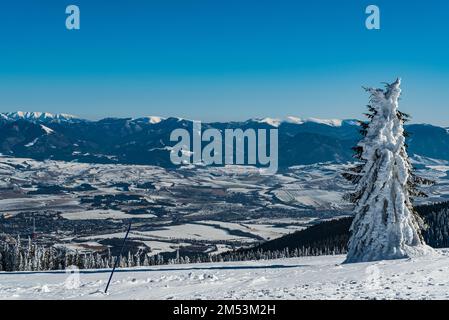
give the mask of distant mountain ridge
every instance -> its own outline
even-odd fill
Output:
[[[62,121],[66,122],[79,121],[88,121],[80,119],[75,116],[67,114],[54,114],[46,112],[28,112],[19,111],[15,112],[0,113],[0,119],[8,121],[24,120],[42,122]]]
[[[17,111],[15,112],[6,112],[0,113],[0,119],[8,121],[27,120],[37,122],[45,122],[64,121],[68,122],[79,121],[90,121],[92,120],[83,119],[73,115],[61,113],[56,114],[45,112],[31,112]],[[246,122],[253,122],[264,123],[272,126],[277,127],[283,123],[302,124],[309,122],[322,124],[336,127],[340,126],[345,122],[353,122],[354,125],[356,120],[325,119],[311,118],[301,118],[292,116],[288,116],[286,119],[272,118],[255,118],[247,120]],[[156,116],[145,116],[147,117],[129,118],[123,118],[126,119],[130,119],[134,121],[138,121],[147,122],[153,124],[167,120],[167,118]],[[101,121],[107,119],[121,119],[119,118],[113,117],[111,118],[105,118],[98,121]],[[187,119],[171,117],[170,119],[187,120]]]
[[[37,112],[24,112],[0,113],[0,153],[8,156],[27,157],[39,160],[48,159],[100,163],[115,163],[157,165],[164,167],[173,167],[170,158],[170,148],[175,144],[169,140],[170,134],[174,129],[181,128],[191,130],[193,121],[180,118],[170,117],[166,118],[154,116],[135,118],[107,118],[96,121],[84,120],[72,115]],[[248,121],[202,123],[202,129],[215,128],[219,130],[240,128],[244,130],[249,129],[270,129],[277,128],[279,132],[279,166],[284,167],[322,162],[343,162],[352,161],[352,148],[360,138],[358,122],[352,119],[344,120],[289,117],[283,120],[268,118],[246,120]],[[410,135],[408,141],[410,154],[424,157],[449,161],[449,134],[446,128],[422,124],[413,124],[405,126]]]

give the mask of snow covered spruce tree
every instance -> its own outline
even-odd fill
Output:
[[[421,232],[423,222],[413,207],[411,197],[425,195],[416,186],[427,181],[414,175],[412,171],[412,166],[408,158],[405,140],[406,135],[403,125],[409,116],[398,110],[398,103],[401,92],[401,80],[397,79],[393,84],[387,84],[385,89],[366,89],[371,95],[367,114],[369,121],[360,123],[363,137],[354,149],[361,163],[344,174],[346,178],[356,184],[356,191],[350,195],[350,199],[355,205],[354,211],[355,215],[351,228],[351,235],[348,245],[348,251],[346,263],[405,258],[429,252],[431,248],[425,245]]]

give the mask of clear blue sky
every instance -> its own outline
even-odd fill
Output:
[[[0,112],[13,110],[63,112],[95,119],[107,116],[127,116],[132,117],[148,115],[178,116],[209,121],[239,120],[254,117],[283,117],[288,115],[329,118],[360,118],[368,97],[361,89],[362,85],[375,86],[402,76],[404,92],[401,109],[412,114],[415,121],[449,125],[449,1],[445,0],[358,0],[272,1],[256,0],[132,0],[124,1],[86,0],[61,1],[14,0],[3,3],[0,9]],[[381,10],[381,31],[369,31],[364,28],[365,9],[368,4],[377,4]],[[81,9],[81,31],[65,30],[65,6],[76,3]]]

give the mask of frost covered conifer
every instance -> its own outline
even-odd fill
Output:
[[[354,149],[361,163],[349,172],[345,173],[345,177],[357,185],[355,192],[350,195],[350,199],[355,203],[355,217],[351,227],[351,235],[348,246],[347,263],[405,258],[431,251],[425,244],[420,230],[423,224],[421,219],[413,208],[411,197],[423,195],[415,186],[426,181],[413,175],[412,166],[407,155],[405,139],[406,135],[403,125],[409,116],[398,110],[398,102],[401,92],[401,80],[397,79],[393,84],[387,84],[385,89],[365,89],[371,94],[368,117],[370,121],[361,123],[361,132],[364,137]]]

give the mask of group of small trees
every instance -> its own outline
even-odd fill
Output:
[[[93,269],[110,268],[115,264],[116,257],[111,255],[110,249],[104,255],[96,252],[86,253],[82,253],[64,248],[51,247],[47,247],[33,243],[30,238],[24,243],[18,236],[15,241],[11,243],[3,242],[0,246],[0,271],[34,271],[63,270],[70,266],[75,266],[81,269]],[[127,255],[121,256],[119,260],[119,267],[123,268],[130,267],[161,265],[166,263],[163,256],[159,255],[154,255],[150,256],[143,253],[133,254],[129,251]]]
[[[424,235],[425,241],[430,245],[435,248],[445,248],[449,247],[449,208],[445,208],[438,211],[433,211],[429,213],[425,216],[425,220],[427,225]]]
[[[266,260],[278,259],[293,258],[310,256],[335,255],[346,254],[347,251],[345,246],[342,247],[336,246],[334,247],[324,247],[320,248],[316,247],[305,247],[290,249],[288,247],[281,250],[262,250],[260,249],[256,250],[232,251],[221,254],[209,256],[209,261],[204,262],[224,262],[243,261]]]
[[[29,271],[52,270],[59,268],[63,262],[60,257],[56,258],[56,249],[52,247],[47,248],[33,244],[29,238],[27,246],[22,246],[20,238],[18,236],[16,240],[13,244],[5,242],[0,246],[0,271]]]
[[[64,270],[71,266],[75,266],[80,269],[97,269],[112,268],[117,257],[111,255],[110,249],[105,254],[96,253],[81,253],[77,251],[68,250],[64,248],[46,247],[33,243],[30,238],[28,241],[21,241],[20,236],[12,243],[8,243],[4,242],[0,247],[0,271],[35,271]],[[180,256],[179,251],[176,252],[176,257],[167,259],[160,255],[151,255],[142,252],[134,254],[130,251],[125,255],[119,257],[119,262],[118,266],[122,268],[151,266],[169,264],[205,263],[210,262],[224,262],[279,259],[308,256],[330,255],[343,254],[347,252],[344,246],[334,245],[336,246],[304,247],[291,249],[287,248],[280,250],[236,250],[220,254],[200,254],[193,256]]]

